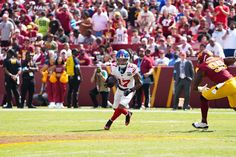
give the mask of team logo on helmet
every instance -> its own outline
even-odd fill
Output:
[[[116,58],[119,59],[120,58],[129,59],[129,57],[130,57],[128,52],[126,50],[122,49],[118,51],[116,55]]]

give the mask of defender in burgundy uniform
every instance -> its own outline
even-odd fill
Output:
[[[194,83],[194,90],[201,92],[200,101],[201,99],[201,107],[202,121],[200,122],[192,123],[193,127],[203,129],[207,129],[208,127],[207,120],[208,108],[208,101],[222,98],[227,97],[229,101],[230,106],[235,109],[236,105],[236,77],[233,77],[231,73],[227,70],[227,66],[234,64],[236,60],[236,58],[232,57],[228,57],[223,59],[217,57],[213,57],[213,53],[207,50],[206,50],[201,53],[199,53],[198,58],[198,63],[199,61],[198,68],[199,68],[195,76]],[[209,89],[205,86],[199,86],[202,81],[202,77],[207,77],[212,81],[216,84],[215,85]]]

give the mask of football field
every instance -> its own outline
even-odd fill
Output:
[[[91,109],[87,108],[77,109],[49,109],[43,108],[33,109],[14,109],[8,110],[0,109],[0,157],[94,157],[181,157],[236,157],[236,111],[228,109],[209,109],[209,130],[196,130],[191,126],[192,122],[200,121],[200,110],[196,109],[189,111],[174,111],[168,109],[133,110],[133,115],[129,126],[124,125],[125,116],[121,115],[112,125],[111,130],[107,131],[103,130],[104,125],[113,113],[113,109]]]

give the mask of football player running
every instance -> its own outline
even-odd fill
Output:
[[[132,114],[133,113],[127,110],[129,103],[131,100],[136,90],[142,86],[141,78],[139,74],[138,69],[136,65],[129,62],[130,57],[129,53],[126,50],[122,49],[117,52],[116,56],[116,60],[117,60],[116,64],[111,65],[111,76],[116,78],[118,80],[116,94],[115,92],[114,98],[113,109],[114,107],[114,112],[112,116],[107,122],[104,128],[105,130],[109,130],[113,122],[114,121],[122,114],[126,115],[125,122],[125,126],[129,125]]]
[[[236,58],[232,57],[229,57],[222,59],[218,57],[213,57],[213,55],[210,51],[206,50],[201,53],[198,54],[198,68],[199,68],[195,76],[193,88],[201,93],[200,99],[201,103],[201,112],[202,118],[201,122],[197,122],[192,124],[192,126],[198,129],[207,129],[208,127],[207,119],[208,109],[209,108],[208,103],[209,100],[213,100],[222,98],[227,97],[229,102],[230,107],[235,109],[236,105],[236,77],[232,77],[234,76],[227,70],[227,66],[235,64]],[[203,86],[199,86],[202,81],[203,77],[207,77],[216,84],[212,87],[207,89],[207,85]]]

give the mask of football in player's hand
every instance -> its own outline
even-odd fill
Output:
[[[109,75],[108,78],[107,78],[105,83],[106,87],[109,87],[110,88],[114,86],[115,84],[116,86],[117,80],[113,75]]]

